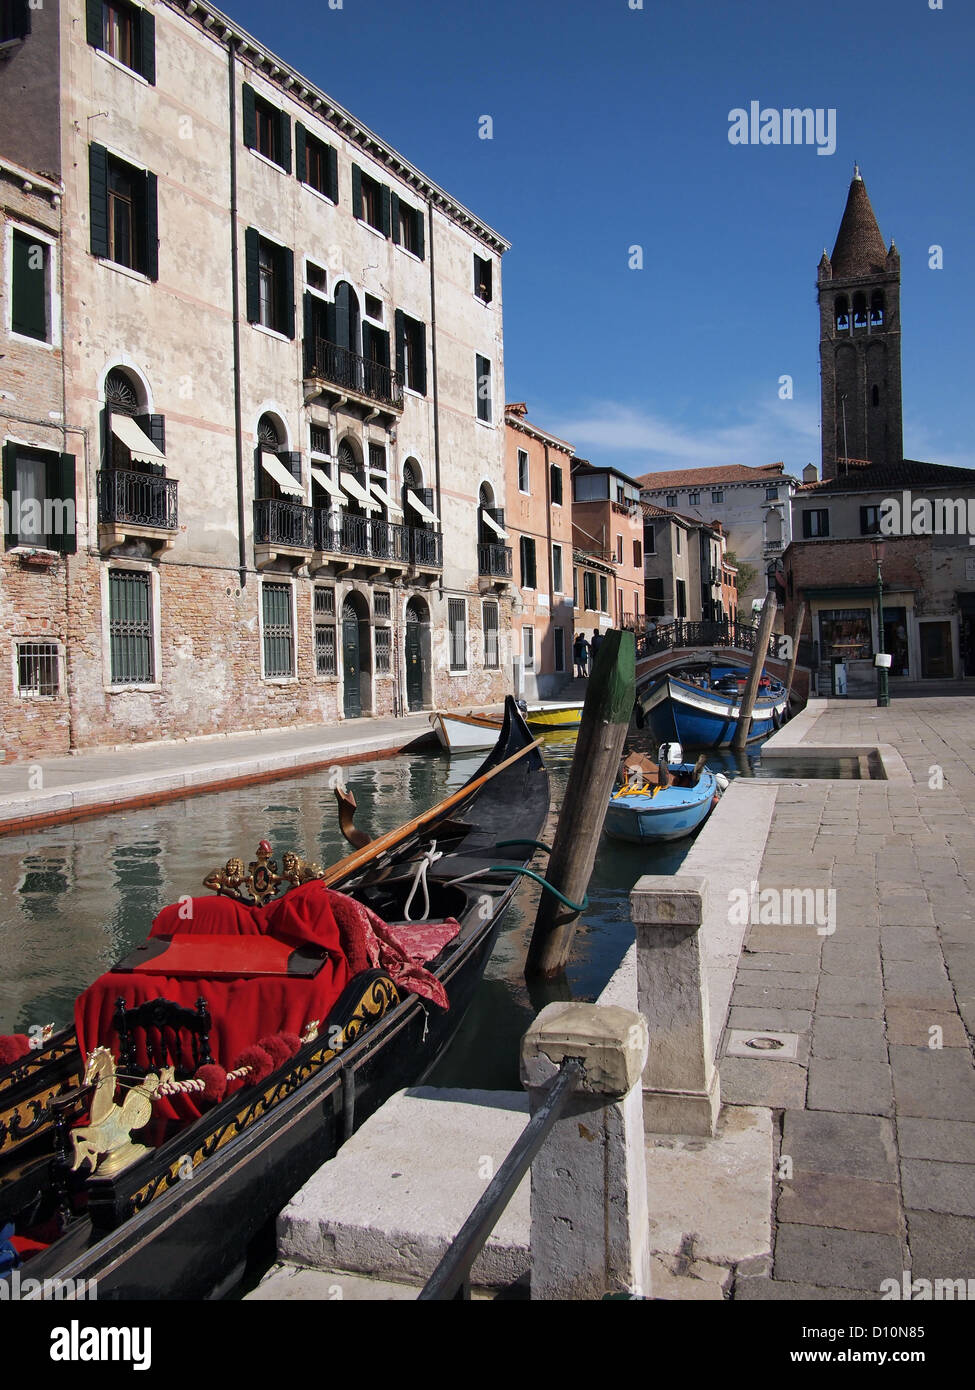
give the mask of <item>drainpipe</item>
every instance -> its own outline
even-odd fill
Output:
[[[428,234],[431,314],[431,356],[433,392],[435,481],[437,512],[443,538],[443,513],[441,491],[441,470],[437,342],[436,323],[435,260],[433,213],[432,200],[428,200]],[[440,597],[443,598],[444,586],[443,569],[441,569],[439,583]]]
[[[245,589],[247,575],[245,529],[241,386],[239,276],[239,255],[237,217],[236,76],[235,56],[238,39],[232,34],[228,41],[228,68],[230,123],[230,208],[231,232],[234,407],[239,569],[240,588]]]

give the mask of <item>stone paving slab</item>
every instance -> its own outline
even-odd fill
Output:
[[[972,1218],[908,1209],[906,1213],[907,1230],[911,1256],[910,1268],[915,1279],[963,1279],[967,1281],[974,1278],[975,1222]]]
[[[861,1178],[814,1173],[798,1175],[782,1183],[777,1205],[777,1216],[781,1230],[782,1223],[802,1224],[894,1235],[899,1235],[901,1224],[899,1195],[896,1184],[872,1182]]]
[[[843,1230],[838,1228],[787,1224],[779,1227],[776,1240],[774,1265],[776,1276],[785,1280],[849,1288],[879,1288],[885,1278],[898,1277],[903,1265],[901,1240],[895,1235]]]
[[[903,1159],[901,1165],[901,1180],[905,1205],[920,1210],[945,1213],[966,1217],[975,1217],[975,1165],[955,1162],[942,1162],[918,1159]],[[974,1278],[975,1274],[975,1248],[971,1253]]]
[[[815,1056],[810,1059],[806,1105],[808,1109],[872,1115],[893,1115],[893,1098],[889,1067],[886,1061],[872,1062],[850,1057],[827,1059]]]
[[[963,1121],[922,1119],[899,1116],[897,1122],[897,1144],[902,1158],[915,1158],[932,1159],[964,1164],[975,1164],[975,1124]]]

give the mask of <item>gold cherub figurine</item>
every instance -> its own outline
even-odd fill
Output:
[[[241,887],[244,881],[245,871],[243,861],[238,857],[230,857],[223,869],[218,868],[211,872],[203,881],[203,885],[219,893],[237,897],[241,896]]]
[[[324,876],[324,871],[318,863],[306,861],[292,851],[288,851],[283,854],[283,877],[293,885],[297,886]]]

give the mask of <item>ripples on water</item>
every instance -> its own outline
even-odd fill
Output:
[[[251,860],[261,838],[269,839],[278,858],[288,847],[328,865],[348,850],[338,828],[334,796],[325,771],[310,775],[193,798],[0,839],[0,1032],[26,1031],[32,1023],[69,1023],[76,993],[146,938],[151,920],[165,904],[184,894],[201,895],[203,877],[233,854]],[[540,889],[526,881],[509,910],[474,1004],[452,1047],[429,1079],[437,1085],[517,1089],[519,1040],[537,1008],[554,998],[594,999],[633,942],[627,894],[640,874],[675,872],[693,841],[689,839],[651,848],[621,844],[602,837],[589,890],[590,907],[577,929],[565,980],[555,989],[530,999],[522,972]],[[483,753],[451,760],[441,753],[417,753],[344,768],[342,773],[358,804],[357,825],[378,837],[458,788],[483,761]],[[561,801],[575,745],[575,734],[547,734],[544,751],[551,778],[553,805]],[[709,762],[734,775],[728,756],[716,755]]]

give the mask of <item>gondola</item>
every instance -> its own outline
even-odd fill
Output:
[[[473,997],[506,910],[534,851],[550,806],[548,778],[537,744],[510,697],[495,748],[465,786],[435,807],[373,842],[356,830],[353,852],[326,871],[286,854],[281,876],[265,842],[248,874],[236,858],[207,879],[217,897],[185,899],[160,913],[148,941],[78,997],[75,1029],[65,1029],[0,1069],[0,1268],[32,1297],[82,1297],[94,1287],[102,1300],[219,1297],[239,1279],[251,1242],[313,1172],[397,1090],[421,1082],[445,1050]],[[350,954],[350,938],[317,937],[327,899],[329,923],[362,918],[374,925],[369,941],[412,942],[407,960]],[[259,1017],[265,1003],[295,1019],[329,970],[333,997],[324,1013],[290,1032]],[[248,1018],[248,1000],[258,1000],[255,1034],[238,1058],[219,1054],[231,1031]],[[229,914],[245,922],[271,920],[254,935],[213,937],[212,920]],[[174,975],[182,997],[146,999],[154,980],[172,987]],[[283,931],[281,922],[312,924],[304,940]]]

